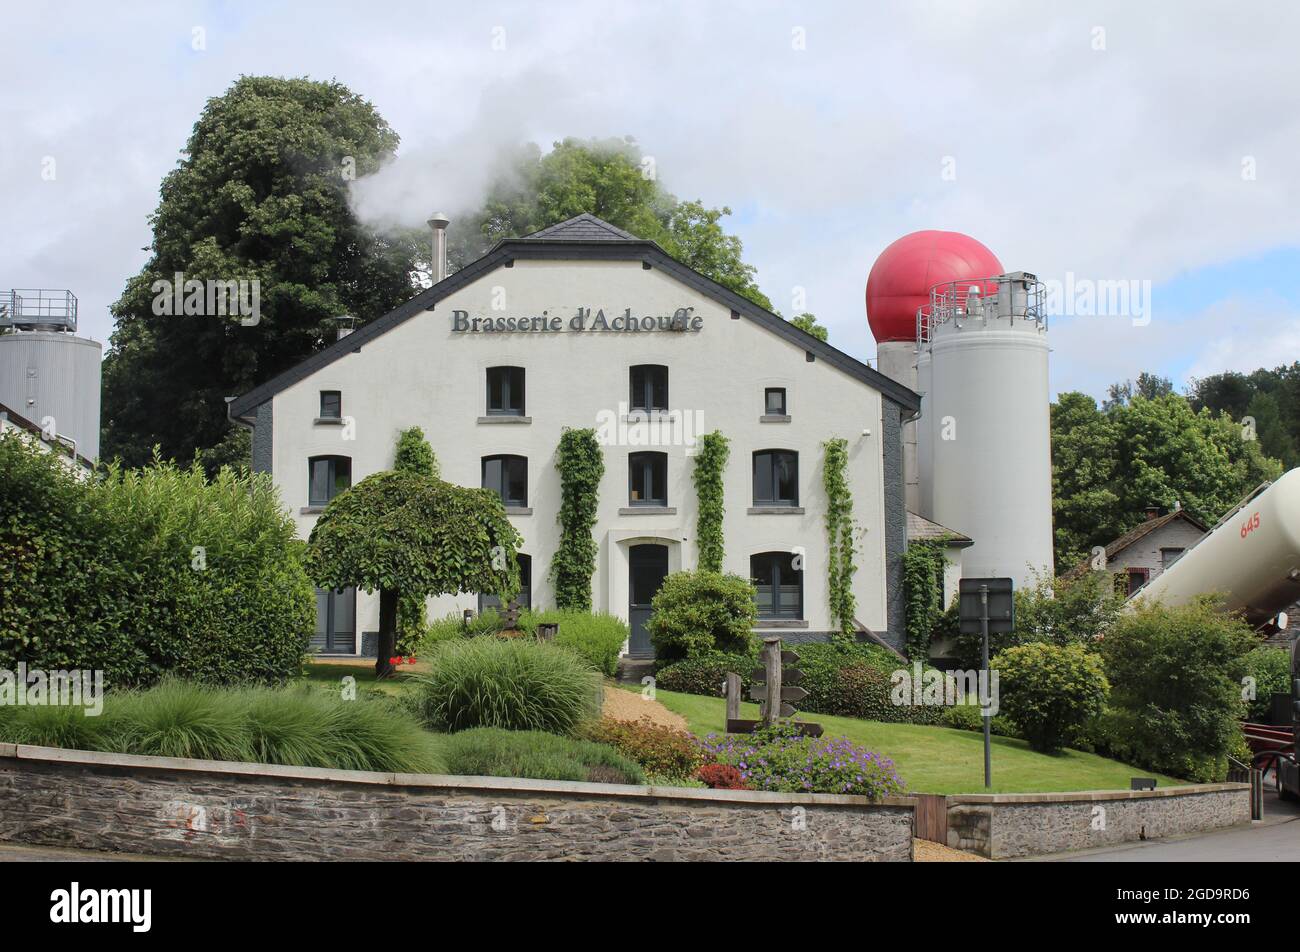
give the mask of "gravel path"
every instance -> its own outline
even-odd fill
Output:
[[[919,839],[914,839],[914,861],[919,862],[991,862],[987,858],[971,853],[951,848],[935,842]]]
[[[689,730],[685,718],[669,710],[657,701],[652,701],[635,692],[607,686],[605,690],[602,714],[614,720],[634,722],[646,718],[657,724],[684,730]]]

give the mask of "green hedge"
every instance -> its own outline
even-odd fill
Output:
[[[751,674],[757,663],[757,656],[717,652],[712,652],[659,667],[655,676],[657,687],[665,690],[698,695],[717,697],[723,697],[723,687],[727,673],[734,672],[741,677],[743,691],[747,694],[752,684]]]
[[[1252,650],[1245,655],[1246,674],[1255,679],[1255,698],[1247,701],[1247,720],[1254,722],[1267,722],[1271,716],[1271,698],[1274,693],[1291,694],[1289,652],[1282,648],[1263,645]]]
[[[577,652],[595,669],[612,678],[616,673],[620,651],[629,638],[628,625],[617,617],[607,614],[576,611],[550,610],[538,612],[530,611],[521,613],[518,626],[529,635],[535,636],[538,624],[555,622],[559,627],[553,643]]]
[[[0,437],[0,634],[0,667],[14,669],[19,661],[44,669],[102,669],[110,687],[148,685],[167,673],[213,683],[282,682],[300,671],[314,626],[314,590],[303,569],[293,521],[281,505],[269,476],[223,470],[209,483],[197,464],[187,470],[159,462],[139,471],[110,468],[90,479],[76,479],[53,457],[14,435]]]
[[[461,732],[449,738],[445,753],[447,768],[453,775],[517,777],[545,780],[561,780],[634,784],[645,784],[645,775],[637,764],[611,747],[595,742],[574,739],[537,731],[512,731],[496,728],[477,728]]]

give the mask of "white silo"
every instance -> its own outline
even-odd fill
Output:
[[[100,435],[102,344],[75,335],[77,300],[69,291],[17,290],[0,293],[0,403],[43,429],[50,429],[60,440],[74,444],[76,453],[93,461],[98,458]]]
[[[1011,576],[1019,588],[1033,584],[1036,573],[1051,576],[1053,561],[1048,353],[1042,286],[1032,274],[1017,271],[977,282],[958,281],[936,287],[918,329],[918,388],[923,391],[922,423],[918,448],[922,473],[922,515],[971,537],[975,543],[963,553],[962,569],[964,577]]]

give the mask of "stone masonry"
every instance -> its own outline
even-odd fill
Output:
[[[906,861],[911,859],[915,801],[901,797],[874,804],[860,797],[645,787],[478,777],[452,777],[370,773],[167,759],[0,744],[0,841],[212,859],[317,861],[324,860],[701,860]]]
[[[1149,791],[1117,791],[1070,793],[969,795],[948,797],[948,845],[996,859],[1037,855],[1106,846],[1138,840],[1209,831],[1250,821],[1249,784],[1226,783],[1165,788]]]

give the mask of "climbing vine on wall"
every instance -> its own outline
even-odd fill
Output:
[[[928,659],[932,633],[944,607],[941,602],[942,579],[945,561],[943,541],[909,542],[902,559],[906,622],[906,653],[910,659],[924,662]]]
[[[561,503],[558,518],[561,528],[559,544],[549,570],[555,588],[557,607],[564,610],[590,611],[592,606],[591,581],[595,567],[597,547],[592,531],[596,521],[599,485],[604,469],[603,455],[594,429],[565,429],[555,455],[561,482]]]
[[[854,563],[855,548],[854,543],[853,502],[847,479],[848,461],[847,440],[836,438],[823,443],[824,453],[823,481],[827,499],[826,524],[828,543],[828,584],[830,611],[842,634],[851,637],[856,633],[855,616],[856,604],[852,589],[852,579],[857,569]]]
[[[702,437],[697,451],[693,473],[693,480],[698,500],[697,541],[699,569],[714,572],[722,572],[724,554],[723,521],[725,511],[723,485],[723,476],[729,456],[729,440],[717,430]]]

